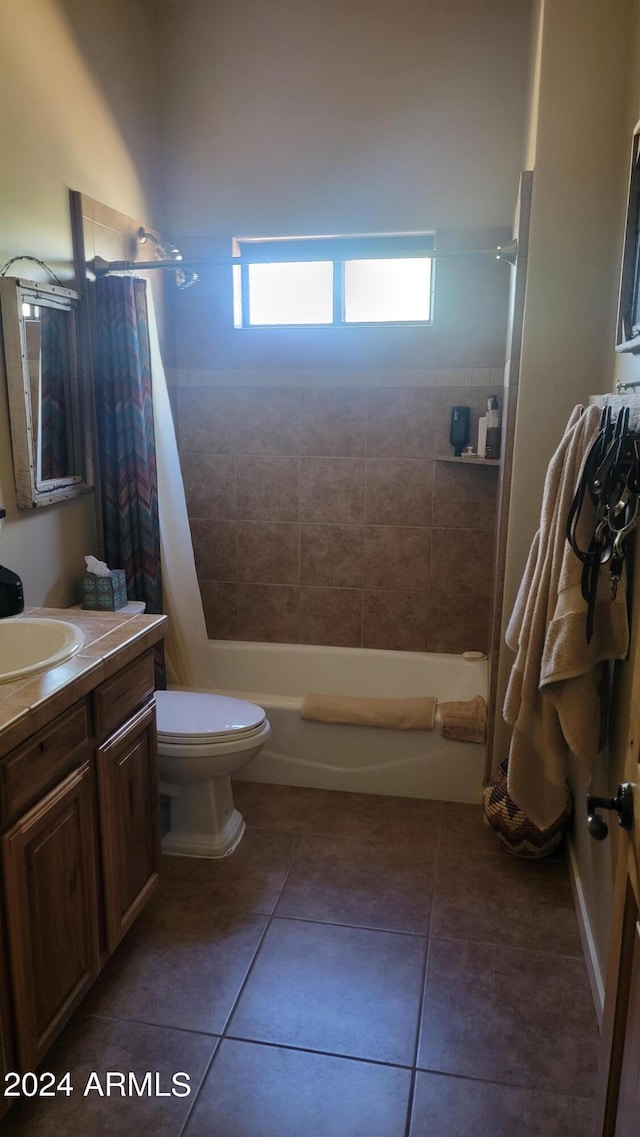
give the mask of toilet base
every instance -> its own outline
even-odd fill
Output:
[[[212,858],[223,858],[234,852],[242,839],[245,829],[245,823],[241,814],[234,806],[229,776],[217,776],[205,782],[176,785],[163,784],[160,788],[171,796],[171,828],[161,842],[162,853],[186,856]]]
[[[245,822],[239,811],[234,809],[233,813],[221,833],[215,835],[205,834],[196,834],[171,830],[162,840],[161,844],[162,852],[166,854],[196,857],[223,858],[234,852],[243,837],[245,829]]]

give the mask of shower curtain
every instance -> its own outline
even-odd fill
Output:
[[[105,558],[111,566],[125,568],[129,598],[145,600],[149,612],[163,612],[170,618],[165,643],[166,679],[174,686],[196,686],[209,644],[196,572],[174,427],[159,344],[152,295],[146,296],[146,280],[128,277],[104,277],[96,284],[97,361],[96,374],[96,399],[105,538]]]
[[[165,639],[167,679],[172,686],[202,687],[202,675],[208,672],[209,644],[200,590],[196,572],[191,535],[173,418],[162,360],[152,295],[148,295],[148,307],[154,416],[155,422],[161,552],[163,567],[163,589],[164,611],[169,621]]]
[[[105,559],[109,567],[125,569],[128,599],[144,600],[148,613],[161,613],[162,597],[156,463],[145,281],[125,277],[106,277],[98,280],[96,286],[96,409],[103,518]]]

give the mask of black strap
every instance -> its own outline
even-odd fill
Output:
[[[640,436],[628,430],[629,408],[625,407],[614,422],[609,406],[602,413],[599,431],[587,454],[579,481],[567,516],[566,535],[570,546],[583,565],[581,577],[581,593],[587,605],[586,628],[587,643],[591,642],[594,630],[596,596],[601,565],[611,560],[615,548],[615,569],[612,573],[612,596],[615,596],[614,577],[617,584],[625,551],[623,535],[633,527],[638,511],[638,498],[640,487]],[[596,508],[596,523],[587,547],[583,548],[578,544],[577,531],[587,492]]]

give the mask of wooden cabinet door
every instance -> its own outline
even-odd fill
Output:
[[[157,775],[157,743],[155,721],[155,702],[150,702],[96,750],[100,809],[100,825],[107,946],[109,952],[113,951],[157,885],[160,852],[158,816],[159,798]]]
[[[99,972],[99,940],[94,828],[94,799],[90,768],[88,762],[65,779],[2,837],[3,864],[11,979],[15,1016],[18,1063],[23,1071],[35,1069],[50,1044]]]
[[[6,942],[1,912],[0,914],[0,1087],[5,1088],[5,1076],[8,1071],[15,1069],[15,1063],[13,1057],[13,1040],[6,966],[7,960],[4,946]],[[0,1119],[4,1116],[10,1104],[10,1100],[0,1095]]]

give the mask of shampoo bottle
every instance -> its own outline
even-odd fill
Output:
[[[496,396],[490,396],[487,401],[487,416],[485,457],[489,459],[497,459],[500,455],[501,433],[501,418],[500,411],[498,407],[498,400]]]

